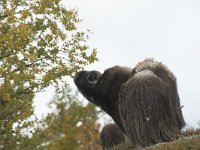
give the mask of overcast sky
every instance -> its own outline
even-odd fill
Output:
[[[198,121],[200,121],[200,38],[200,0],[127,0],[66,0],[65,4],[73,8],[77,8],[79,12],[79,16],[83,21],[79,28],[82,29],[90,29],[93,33],[90,37],[89,46],[98,50],[98,54],[99,62],[89,66],[87,69],[99,70],[102,71],[107,68],[116,65],[134,67],[138,62],[150,57],[162,62],[168,66],[177,77],[178,89],[181,100],[181,104],[184,105],[182,110],[187,124],[194,127],[198,127]],[[47,101],[53,97],[53,89],[49,87],[48,92],[38,94],[36,98],[36,114],[46,113],[48,110],[45,105]]]

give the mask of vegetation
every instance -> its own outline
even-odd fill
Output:
[[[26,144],[26,149],[38,149],[59,150],[100,150],[99,131],[99,127],[100,125],[96,122],[98,118],[97,117],[99,113],[92,104],[88,104],[85,106],[79,101],[78,101],[76,96],[73,96],[68,88],[63,88],[61,94],[57,94],[51,102],[50,105],[51,107],[56,108],[55,112],[48,115],[43,123],[43,128],[39,129],[38,127],[31,137],[27,137]]]
[[[89,50],[89,47],[85,44],[88,37],[87,33],[78,31],[77,24],[81,21],[77,16],[77,11],[72,9],[68,9],[63,6],[61,0],[1,0],[0,3],[0,149],[21,149],[26,142],[26,138],[24,138],[24,130],[33,127],[36,120],[30,119],[33,114],[32,102],[36,93],[44,90],[50,85],[54,85],[59,93],[59,83],[64,83],[63,76],[71,76],[85,65],[92,63],[97,60],[95,50]]]
[[[166,143],[160,143],[155,145],[151,147],[140,149],[143,150],[199,150],[200,148],[200,129],[195,129],[197,130],[192,129],[188,129],[182,133],[182,137],[178,140]],[[116,146],[109,150],[132,150],[135,149],[131,146],[125,145],[126,144],[121,144]]]

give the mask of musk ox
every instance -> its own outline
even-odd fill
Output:
[[[108,123],[110,124],[105,125],[102,130],[100,134],[100,138],[101,144],[103,148],[103,150],[108,150],[108,149],[113,147],[114,146],[125,142],[125,139],[124,134],[121,130],[117,125],[113,123]]]
[[[81,71],[76,74],[74,81],[78,89],[84,96],[87,99],[92,103],[102,108],[106,113],[112,117],[115,122],[125,134],[126,139],[126,143],[143,147],[150,146],[157,143],[170,141],[178,137],[181,130],[185,124],[182,112],[177,87],[175,75],[162,63],[151,59],[146,59],[139,63],[133,68],[117,66],[106,69],[103,74],[97,71]]]

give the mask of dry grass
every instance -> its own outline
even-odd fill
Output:
[[[173,142],[164,143],[160,143],[150,147],[145,148],[141,148],[138,150],[200,150],[200,129],[187,129],[186,131],[182,132],[181,138],[179,140],[171,141]],[[109,150],[134,150],[134,148],[133,147],[122,144],[116,146]]]

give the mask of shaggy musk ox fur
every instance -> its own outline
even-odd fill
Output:
[[[161,142],[167,142],[176,138],[185,124],[181,108],[176,82],[176,78],[170,70],[163,64],[152,59],[147,59],[137,64],[135,68],[131,68],[116,66],[105,70],[103,74],[97,71],[81,71],[75,76],[74,81],[79,90],[89,101],[103,109],[106,113],[112,117],[115,122],[125,134],[127,143],[143,147],[149,146]]]
[[[116,124],[112,123],[105,125],[102,130],[100,136],[101,146],[102,144],[103,150],[109,150],[107,149],[114,147],[112,146],[117,145],[125,142],[125,139],[124,134],[121,130]]]

